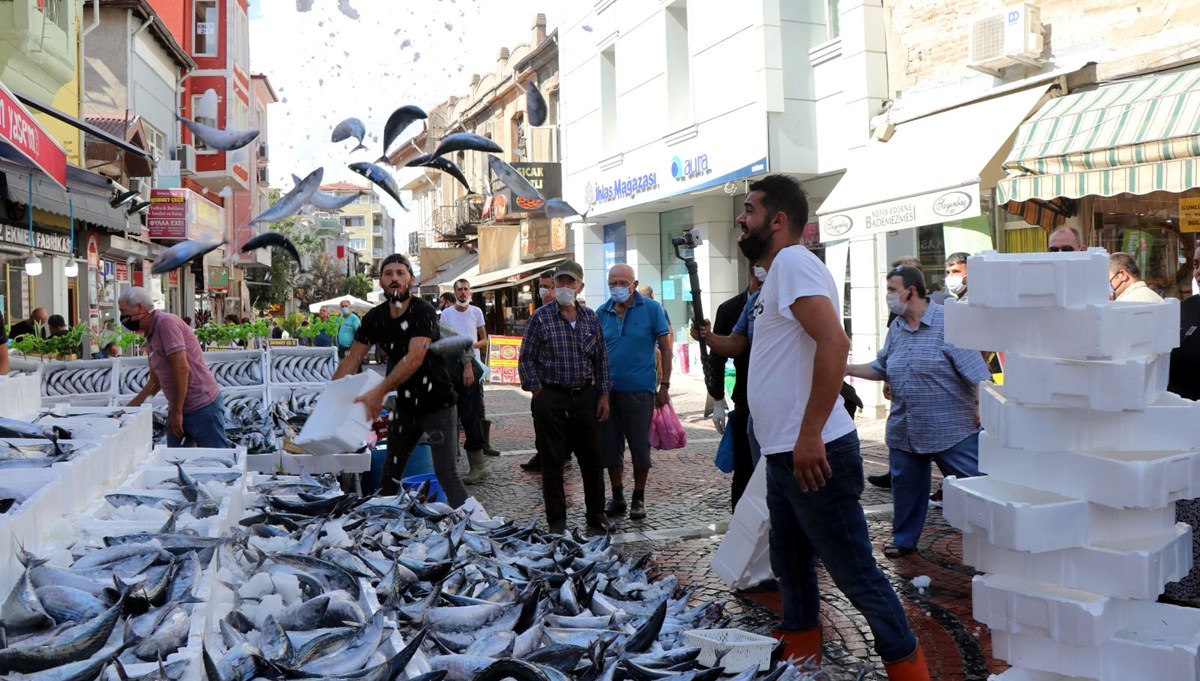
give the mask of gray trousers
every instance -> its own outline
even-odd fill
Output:
[[[601,426],[601,457],[603,466],[607,468],[623,465],[625,445],[628,444],[634,469],[647,469],[652,467],[651,455],[648,436],[651,421],[655,407],[655,394],[647,391],[639,392],[614,392],[610,393],[610,417]]]
[[[398,491],[400,478],[415,447],[423,434],[427,434],[430,447],[433,466],[439,484],[446,495],[449,505],[456,508],[466,501],[468,494],[457,472],[456,461],[458,450],[458,419],[456,406],[450,405],[431,413],[416,417],[393,413],[389,425],[387,452],[381,483],[381,492],[385,495],[395,495]]]

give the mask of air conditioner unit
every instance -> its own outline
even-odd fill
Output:
[[[1036,6],[1026,2],[1005,7],[1002,11],[977,17],[970,22],[969,58],[968,67],[998,76],[999,69],[1018,64],[1037,66],[1043,64],[1044,29],[1040,21],[1040,9]]]
[[[257,169],[257,180],[260,185],[264,186],[269,185],[269,169],[266,167],[261,167]]]
[[[179,162],[180,166],[180,175],[193,175],[196,171],[196,155],[194,146],[184,144],[176,146],[175,160]]]

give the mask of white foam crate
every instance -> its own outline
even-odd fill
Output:
[[[319,455],[352,452],[361,448],[372,431],[372,423],[368,419],[365,406],[360,403],[354,403],[354,399],[381,384],[384,379],[374,371],[366,371],[330,382],[318,399],[301,432],[292,443],[311,454]]]
[[[33,374],[0,376],[0,418],[11,418],[21,420],[29,420],[34,417],[41,405],[41,395],[40,391],[41,379],[39,366]]]
[[[1007,398],[1003,388],[985,382],[980,389],[980,416],[983,427],[1005,447],[1035,451],[1187,451],[1198,445],[1194,430],[1180,425],[1200,423],[1200,401],[1187,400],[1171,393],[1163,393],[1143,411],[1101,412],[1071,408],[1026,406]]]
[[[945,322],[945,340],[957,347],[1047,357],[1117,360],[1167,353],[1179,344],[1179,300],[1171,298],[1161,303],[1111,303],[1075,309],[1043,308],[988,308],[946,301]]]
[[[204,361],[222,388],[249,388],[266,386],[266,374],[265,353],[260,350],[237,350],[235,351],[222,351],[218,352],[210,351],[202,353]],[[247,361],[257,363],[257,372],[251,380],[244,382],[237,382],[229,380],[216,365]]]
[[[1145,509],[1162,507],[1172,502],[1200,497],[1200,449],[1184,452],[1036,452],[1002,446],[996,436],[983,432],[979,440],[979,469],[995,479],[1112,507]]]
[[[987,681],[1093,681],[1095,680],[1078,677],[1070,677],[1049,672],[1013,667],[997,675],[990,675]]]
[[[336,347],[297,347],[273,347],[268,349],[267,356],[267,364],[269,371],[267,378],[268,382],[273,385],[302,385],[315,383],[323,385],[331,381],[338,364],[337,351]],[[282,373],[280,364],[296,357],[309,358],[322,358],[326,359],[324,375],[314,375],[309,372],[300,380]]]
[[[281,451],[258,454],[247,454],[245,458],[245,468],[247,471],[260,473],[272,474],[280,470],[281,462]]]
[[[147,371],[149,365],[147,356],[133,356],[131,357],[120,357],[116,359],[116,376],[117,382],[115,394],[119,396],[132,397],[139,393],[144,385],[144,381],[140,381],[136,386],[127,386],[127,373],[135,371]]]
[[[43,549],[43,538],[49,535],[49,527],[60,519],[63,493],[60,470],[53,468],[6,471],[4,486],[11,486],[23,492],[29,490],[26,502],[0,515],[0,552],[5,558],[0,561],[0,593],[8,594],[16,583],[24,569],[16,558],[19,547],[38,555]]]
[[[164,466],[173,465],[173,461],[187,462],[211,457],[228,458],[233,458],[236,463],[235,470],[244,469],[243,465],[246,455],[246,449],[242,446],[231,448],[207,448],[189,447],[171,448],[164,445],[158,445],[151,452],[145,464],[152,466]],[[217,467],[209,466],[204,468],[216,471]]]
[[[683,631],[683,638],[687,646],[700,648],[698,661],[707,668],[717,665],[717,652],[725,653],[720,663],[726,674],[736,674],[749,668],[754,667],[761,671],[769,670],[771,653],[778,642],[774,638],[736,629],[700,629]]]
[[[285,474],[292,475],[298,475],[302,465],[306,473],[313,475],[331,473],[356,473],[360,474],[368,472],[371,467],[371,451],[360,453],[325,454],[319,455],[299,455],[286,452],[280,452],[280,467]]]
[[[1107,596],[1058,586],[1029,582],[1002,575],[984,575],[974,577],[972,583],[973,618],[996,631],[1040,636],[1066,647],[1093,647],[1103,645],[1123,627],[1127,606],[1134,601],[1113,599]]]
[[[1128,410],[1141,410],[1153,403],[1160,393],[1166,390],[1168,378],[1169,360],[1168,356],[1150,356],[1122,361],[1088,361],[1008,354],[1005,358],[1005,395],[1010,399],[1026,405],[1057,406],[1112,412]]]
[[[1033,253],[1001,254],[995,251],[984,251],[968,258],[970,289],[969,304],[974,307],[1005,308],[1076,308],[1108,302],[1109,255],[1101,249],[1074,253]]]
[[[86,395],[75,395],[52,397],[42,397],[42,404],[45,408],[59,405],[89,407],[108,407],[113,405],[116,399],[113,395],[94,395],[88,394]]]
[[[1042,636],[1030,634],[1016,634],[997,630],[992,633],[993,655],[1013,665],[1040,671],[1099,681],[1200,681],[1196,656],[1200,651],[1200,611],[1157,603],[1148,603],[1154,607],[1138,611],[1118,634],[1100,646],[1090,647],[1061,645]]]
[[[148,454],[153,434],[152,427],[152,413],[147,410],[145,413],[131,414],[129,418],[124,417],[114,418],[101,415],[80,415],[61,417],[45,415],[38,419],[38,424],[46,428],[58,426],[68,430],[74,439],[87,440],[106,439],[108,448],[115,452],[120,452],[134,460],[141,460]]]
[[[984,533],[964,533],[962,540],[962,562],[982,572],[1006,575],[1032,582],[1040,582],[1122,598],[1154,600],[1162,593],[1164,584],[1181,579],[1192,567],[1192,534],[1190,526],[1179,522],[1168,534],[1114,542],[1100,542],[1076,548],[1036,553],[1004,549],[991,544]]]
[[[947,521],[962,532],[984,532],[995,545],[1012,550],[1037,552],[1079,547],[1102,541],[1121,541],[1166,534],[1174,527],[1174,503],[1154,510],[1116,509],[986,477],[964,479],[948,478],[943,486],[945,497],[943,512]]]
[[[49,398],[69,396],[98,395],[113,396],[115,388],[115,359],[103,359],[101,360],[76,360],[68,362],[52,362],[46,365],[41,372],[42,382],[41,395]],[[64,372],[88,371],[96,370],[103,378],[97,390],[83,389],[74,389],[86,387],[61,380],[59,376]]]

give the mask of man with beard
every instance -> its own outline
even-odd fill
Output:
[[[381,490],[384,496],[398,493],[397,480],[401,478],[410,456],[422,435],[427,435],[431,447],[434,471],[450,505],[456,508],[467,500],[467,492],[454,467],[458,444],[456,397],[443,357],[427,352],[428,344],[441,338],[437,314],[431,303],[411,295],[412,265],[404,255],[392,254],[381,263],[380,282],[385,301],[370,310],[364,318],[349,349],[334,375],[334,380],[358,372],[372,344],[376,346],[387,356],[387,369],[383,383],[354,400],[366,406],[369,423],[377,420],[387,394],[396,391],[395,404],[391,412]]]
[[[132,287],[123,291],[118,301],[121,323],[126,329],[146,335],[145,349],[149,357],[149,376],[146,385],[126,406],[138,406],[162,389],[169,406],[167,446],[174,447],[232,448],[226,433],[223,402],[220,387],[205,363],[196,335],[178,316],[154,308],[150,294],[142,287]]]

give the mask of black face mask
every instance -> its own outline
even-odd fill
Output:
[[[756,231],[748,231],[744,237],[738,241],[739,248],[745,257],[751,262],[758,262],[765,253],[770,238],[766,228]]]
[[[140,331],[140,321],[134,321],[131,315],[121,315],[119,319],[123,326],[131,331],[136,332]]]

